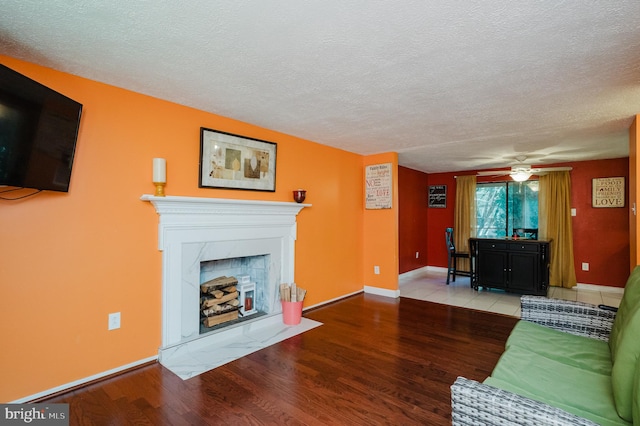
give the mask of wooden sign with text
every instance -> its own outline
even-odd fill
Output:
[[[597,208],[620,208],[625,207],[625,177],[611,177],[609,178],[596,178],[592,179],[592,207]]]
[[[446,204],[447,186],[445,185],[433,185],[429,186],[428,201],[428,208],[446,208]]]
[[[366,166],[365,174],[366,200],[366,209],[388,209],[392,208],[392,163],[381,164]]]

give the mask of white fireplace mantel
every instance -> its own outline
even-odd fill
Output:
[[[141,200],[152,203],[160,217],[158,241],[159,250],[164,250],[166,232],[170,229],[181,228],[185,229],[214,228],[269,226],[292,226],[295,233],[296,215],[304,208],[312,205],[289,202],[262,201],[256,200],[239,200],[229,199],[171,196],[159,197],[146,194],[141,196]]]
[[[296,216],[302,209],[311,205],[286,202],[258,201],[170,196],[162,197],[143,195],[140,200],[151,202],[159,215],[158,238],[158,249],[163,252],[162,269],[162,337],[161,359],[163,350],[197,340],[201,344],[210,339],[210,334],[200,334],[199,322],[200,284],[200,262],[221,259],[269,254],[270,261],[268,283],[270,291],[266,291],[264,305],[269,307],[266,318],[281,314],[277,288],[280,282],[294,282],[295,244],[297,230]]]

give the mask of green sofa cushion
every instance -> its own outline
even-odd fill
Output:
[[[614,399],[619,415],[629,421],[632,421],[634,380],[635,369],[640,353],[640,267],[636,267],[630,276],[626,284],[624,293],[612,329],[609,344],[613,364],[612,373],[612,380]]]
[[[578,336],[546,327],[527,321],[518,321],[506,343],[506,348],[516,346],[531,351],[547,358],[553,359],[563,363],[601,374],[611,375],[612,364],[610,350],[607,342],[582,336]]]
[[[633,403],[632,410],[633,418],[637,420],[635,421],[636,425],[640,425],[640,361],[636,366],[634,382],[634,386],[632,398],[633,398]]]
[[[485,383],[505,390],[510,391],[559,408],[576,415],[606,426],[623,425],[631,424],[618,416],[611,391],[611,376],[587,370],[552,359],[543,356],[537,353],[515,346],[510,346],[503,354],[493,372],[491,377],[487,379]]]

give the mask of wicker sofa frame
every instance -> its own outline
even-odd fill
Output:
[[[569,413],[561,409],[503,390],[459,376],[451,388],[452,412],[452,425],[596,425],[596,423]],[[615,310],[603,309],[597,306],[580,302],[546,298],[537,296],[521,296],[521,318],[557,330],[577,335],[608,341],[616,314]]]

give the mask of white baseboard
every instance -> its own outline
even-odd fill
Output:
[[[399,285],[402,286],[403,282],[411,279],[416,276],[420,275],[427,272],[435,272],[440,273],[446,276],[448,270],[446,267],[430,266],[425,266],[420,268],[400,274],[399,277]]]
[[[431,269],[430,268],[429,266],[426,266],[413,270],[400,274],[399,273],[399,278],[402,279],[412,278],[414,276],[419,275]]]
[[[576,287],[580,290],[591,291],[597,291],[607,293],[624,294],[624,288],[618,287],[590,284],[577,283]]]
[[[364,286],[364,292],[368,294],[372,294],[377,295],[393,298],[399,298],[400,296],[400,290],[398,289],[394,290],[382,288],[368,286]]]
[[[306,307],[303,310],[303,312],[311,309],[320,307],[324,305],[329,304],[342,299],[347,298],[352,296],[363,292],[363,290],[359,290],[354,292],[343,295],[329,300],[321,302],[317,304]]]
[[[125,365],[100,373],[71,382],[22,398],[16,400],[9,403],[24,403],[73,388],[114,374],[133,368],[158,359],[157,355]]]

